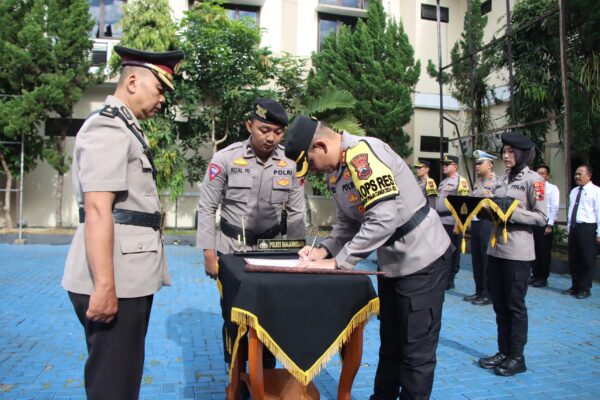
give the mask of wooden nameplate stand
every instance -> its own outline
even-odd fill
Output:
[[[227,400],[236,400],[241,380],[247,384],[253,400],[320,400],[320,395],[316,387],[312,382],[305,386],[298,381],[286,369],[271,369],[263,370],[262,359],[263,344],[259,340],[255,330],[251,327],[249,331],[248,352],[248,373],[239,371],[240,350],[236,356],[234,363],[231,382],[226,389]],[[353,381],[359,368],[362,356],[364,323],[355,328],[346,345],[338,389],[338,400],[350,400]]]

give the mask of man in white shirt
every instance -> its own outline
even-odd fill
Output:
[[[540,165],[537,169],[538,174],[544,179],[545,193],[548,201],[547,215],[548,219],[546,227],[532,226],[534,237],[536,260],[533,262],[532,275],[529,283],[536,287],[545,287],[548,285],[547,280],[549,276],[551,263],[551,254],[553,238],[553,226],[558,216],[559,208],[559,200],[560,196],[558,187],[550,182],[550,167],[547,165]]]
[[[572,279],[572,284],[570,288],[563,291],[564,295],[573,295],[580,299],[585,299],[591,295],[591,288],[598,250],[597,246],[600,242],[600,188],[591,182],[592,172],[590,165],[580,165],[575,172],[575,181],[577,185],[570,193],[569,200],[568,225],[569,232],[568,241],[569,268]]]

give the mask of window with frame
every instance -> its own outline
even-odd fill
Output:
[[[492,0],[487,0],[481,3],[481,14],[484,15],[492,11]]]
[[[225,4],[223,7],[225,8],[228,16],[231,20],[239,20],[246,17],[250,19],[254,22],[255,26],[259,26],[260,7],[253,6],[249,6],[234,4]]]
[[[365,11],[368,7],[368,0],[319,0],[319,3],[322,4],[338,6],[352,8],[365,9]]]
[[[440,153],[440,136],[420,136],[420,152],[433,152]],[[448,142],[443,142],[443,152],[446,153],[448,152]]]
[[[333,33],[337,33],[340,31],[341,27],[345,25],[350,27],[353,30],[356,25],[359,18],[355,17],[336,15],[320,13],[318,14],[319,20],[318,49],[320,52],[324,39]]]
[[[45,122],[45,135],[50,137],[55,136],[60,136],[62,126],[67,124],[67,131],[66,136],[71,137],[75,137],[85,121],[85,119],[81,119],[73,118],[69,119],[53,118],[48,118]]]
[[[89,13],[96,22],[95,25],[90,33],[90,37],[95,38],[120,38],[122,35],[122,27],[121,20],[123,16],[123,6],[126,2],[126,0],[89,0]]]
[[[421,4],[421,19],[435,21],[437,21],[437,15],[436,6],[427,4]],[[444,23],[449,23],[449,7],[440,7],[440,21]]]

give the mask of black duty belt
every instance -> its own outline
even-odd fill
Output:
[[[161,228],[161,216],[160,212],[150,213],[114,208],[112,213],[114,222],[121,224],[148,227],[158,230]],[[79,208],[79,223],[85,223],[85,212],[83,208]]]
[[[272,227],[261,233],[255,233],[254,231],[247,229],[245,231],[245,243],[248,245],[255,245],[259,239],[271,239],[277,236],[281,231],[281,225],[276,225]],[[221,232],[232,239],[243,238],[244,233],[241,228],[238,227],[227,222],[225,219],[221,218],[220,225]]]
[[[452,215],[450,211],[438,211],[438,213],[439,217],[443,217],[450,216]]]
[[[426,204],[413,215],[410,220],[401,226],[396,229],[396,230],[385,243],[386,246],[388,246],[407,235],[409,233],[421,223],[425,219],[428,214],[430,209],[429,205]]]

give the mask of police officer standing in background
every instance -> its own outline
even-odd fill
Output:
[[[426,160],[418,160],[414,165],[416,173],[417,183],[421,190],[423,194],[426,198],[430,207],[434,208],[437,196],[438,195],[436,183],[433,179],[429,177],[430,166],[431,166],[430,162]]]
[[[439,188],[439,195],[438,195],[435,208],[439,215],[445,229],[455,249],[452,255],[449,279],[447,285],[447,289],[455,288],[454,279],[460,268],[460,246],[461,234],[454,233],[455,221],[444,201],[448,195],[468,196],[470,192],[467,180],[458,174],[459,157],[447,155],[441,161],[443,165],[443,173],[445,177],[440,183]]]
[[[497,375],[510,376],[526,371],[524,348],[527,341],[528,325],[528,316],[525,302],[531,263],[535,258],[534,244],[531,226],[546,226],[547,202],[544,191],[544,180],[527,166],[536,158],[534,144],[530,139],[518,132],[502,133],[502,158],[507,171],[506,175],[502,176],[494,191],[494,197],[504,197],[519,200],[518,206],[513,212],[506,226],[508,233],[507,243],[502,239],[504,223],[496,227],[495,235],[498,239],[494,247],[490,245],[488,249],[488,267],[490,287],[497,325],[498,353],[492,356],[479,359],[479,364],[482,368],[493,369]]]
[[[487,305],[491,303],[489,292],[487,267],[488,262],[487,251],[493,226],[491,221],[483,219],[474,218],[471,224],[471,250],[473,273],[475,284],[475,294],[463,297],[465,301],[469,301],[475,305]],[[492,197],[495,188],[498,182],[498,178],[493,171],[494,161],[496,157],[481,150],[477,150],[472,154],[475,158],[477,179],[474,186],[472,195],[478,197]]]
[[[558,187],[549,182],[550,178],[550,167],[546,165],[542,165],[537,168],[538,174],[544,179],[545,185],[545,192],[547,199],[548,208],[547,213],[548,221],[546,226],[542,227],[535,226],[532,228],[534,236],[536,260],[534,261],[532,271],[533,273],[529,281],[534,287],[545,287],[548,285],[547,280],[550,274],[551,260],[551,254],[553,239],[553,226],[558,216],[560,195]]]
[[[203,249],[205,270],[206,274],[215,280],[218,272],[217,261],[218,253],[227,254],[244,250],[256,250],[257,239],[272,239],[278,237],[287,230],[287,234],[290,238],[305,239],[304,210],[305,206],[303,184],[296,177],[296,164],[285,156],[283,148],[280,144],[289,121],[286,112],[278,102],[269,98],[260,98],[254,101],[251,119],[245,122],[250,136],[247,140],[235,143],[217,152],[213,157],[207,169],[200,192],[199,203],[197,235],[197,247]],[[274,356],[268,355],[266,361],[266,367],[274,368],[275,363]],[[220,229],[216,230],[216,211],[221,205]]]
[[[173,75],[176,64],[184,57],[181,51],[154,53],[115,46],[115,51],[121,56],[123,67],[114,96],[108,96],[101,111],[93,113],[86,121],[76,136],[73,159],[73,187],[80,209],[80,224],[76,231],[67,258],[62,284],[68,292],[78,318],[84,328],[88,352],[85,368],[85,388],[88,399],[100,399],[130,400],[138,398],[144,363],[145,341],[154,293],[171,282],[167,272],[160,229],[160,205],[155,179],[156,172],[146,138],[138,121],[154,116],[165,104],[164,90],[173,90]]]
[[[305,116],[298,116],[288,130],[285,154],[296,161],[301,175],[308,170],[326,172],[328,185],[336,205],[336,222],[330,235],[318,248],[305,247],[299,253],[305,267],[352,269],[356,263],[373,251],[377,252],[379,270],[386,274],[378,277],[378,291],[380,302],[380,334],[381,344],[372,400],[403,399],[429,399],[432,388],[443,305],[451,245],[437,215],[428,205],[415,180],[410,167],[386,144],[376,138],[352,136],[346,132],[339,134],[322,123]]]

